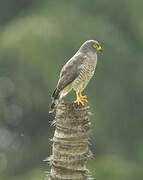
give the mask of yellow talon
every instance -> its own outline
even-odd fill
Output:
[[[83,104],[88,102],[86,98],[88,97],[86,96],[82,96],[82,94],[78,92],[76,92],[77,99],[75,100],[77,101],[73,101],[79,105],[80,103],[83,107],[84,105],[86,104]]]
[[[82,101],[80,100],[82,99],[76,99],[76,101],[73,101],[79,105],[80,103],[83,107],[84,106],[84,102]]]
[[[86,96],[82,96],[81,91],[79,94],[81,100],[87,103],[88,102],[86,98],[88,97]]]
[[[86,96],[84,96],[80,95],[80,98],[85,99],[88,97]]]
[[[83,99],[84,102],[88,103],[88,100],[87,99]]]

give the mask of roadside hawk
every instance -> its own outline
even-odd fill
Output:
[[[76,98],[75,103],[83,105],[88,102],[86,98],[88,97],[86,96],[82,96],[81,92],[82,92],[87,85],[89,81],[93,75],[96,67],[97,61],[97,53],[98,51],[102,51],[102,49],[98,42],[94,40],[87,40],[87,41],[82,44],[82,45],[76,53],[63,67],[60,73],[59,81],[58,82],[55,90],[52,95],[52,104],[49,113],[55,112],[54,111],[60,99],[65,96],[66,96],[73,88],[76,93]]]

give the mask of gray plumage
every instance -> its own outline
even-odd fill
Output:
[[[84,43],[83,44],[77,52],[63,67],[60,73],[60,77],[55,90],[52,95],[52,103],[49,113],[53,112],[58,103],[59,100],[66,95],[73,89],[77,92],[81,93],[87,85],[89,81],[93,75],[96,67],[97,61],[97,52],[98,50],[101,51],[101,47],[97,41],[93,40],[89,40]]]

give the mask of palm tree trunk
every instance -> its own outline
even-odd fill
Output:
[[[50,159],[51,163],[51,170],[49,174],[48,180],[83,180],[88,179],[88,170],[86,169],[86,165],[88,158],[89,154],[88,139],[88,131],[90,126],[90,122],[88,116],[88,107],[86,106],[80,106],[74,103],[72,104],[66,103],[62,100],[57,107],[55,121],[56,119],[56,128],[53,139],[52,155]]]

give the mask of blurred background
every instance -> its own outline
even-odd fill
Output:
[[[143,129],[143,112],[142,108],[143,86],[143,13],[142,9],[143,5],[143,1],[137,0],[122,0],[118,1],[110,0],[77,0],[73,1],[61,0],[45,0],[41,1],[35,0],[6,0],[4,1],[0,0],[0,180],[40,180],[45,177],[45,171],[49,171],[49,165],[42,161],[51,154],[51,145],[50,138],[53,136],[54,128],[50,126],[50,121],[54,120],[54,115],[47,114],[51,100],[50,96],[56,85],[61,67],[77,50],[84,41],[88,39],[94,39],[98,40],[103,48],[104,53],[98,55],[98,64],[95,75],[84,92],[88,97],[91,114],[90,118],[92,123],[90,134],[90,146],[95,158],[90,160],[87,165],[93,177],[99,180],[143,180]],[[72,93],[65,99],[71,102],[76,97]]]

